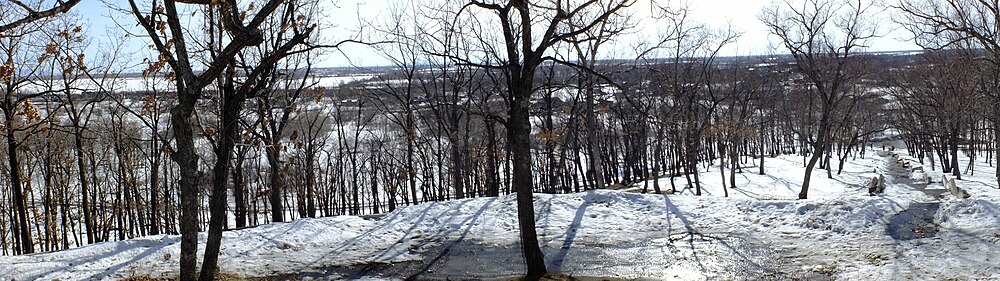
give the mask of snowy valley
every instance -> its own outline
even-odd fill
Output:
[[[1000,1],[946,0],[777,0],[773,1],[573,0],[0,0],[0,269],[0,280],[202,280],[1000,280]]]

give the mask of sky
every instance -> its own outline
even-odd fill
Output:
[[[756,55],[782,52],[768,34],[765,26],[757,18],[762,9],[773,4],[772,0],[691,0],[686,3],[693,9],[692,19],[720,29],[728,25],[743,34],[736,43],[728,46],[721,51],[721,55],[731,56],[738,55]],[[136,30],[134,19],[112,7],[127,8],[127,0],[84,0],[74,10],[88,30],[92,41],[87,53],[96,53],[107,49],[110,43],[124,38],[125,33],[119,25]],[[386,16],[388,7],[405,0],[320,0],[327,4],[324,20],[332,27],[324,30],[323,37],[335,40],[352,36],[361,30],[362,23],[375,21]],[[330,52],[323,56],[319,65],[325,67],[371,66],[387,65],[391,62],[369,47],[360,45],[346,45],[339,50]],[[890,9],[878,13],[876,21],[880,28],[883,36],[869,42],[869,51],[878,51],[918,50],[918,46],[906,40],[906,32],[895,28]],[[649,8],[649,0],[638,0],[634,9],[636,18],[648,18]],[[134,40],[128,49],[143,52],[147,52],[143,47],[146,43],[141,40]],[[640,21],[636,29],[646,31],[657,29],[647,22]],[[636,39],[625,39],[616,48],[626,48],[636,43],[627,41]],[[658,0],[676,2],[678,0]]]

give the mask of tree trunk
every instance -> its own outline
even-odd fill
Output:
[[[1000,181],[1000,122],[993,122],[993,139],[994,149],[997,161],[997,163],[995,166],[995,175]],[[1000,106],[995,106],[1000,104],[994,102],[994,120],[1000,120]]]
[[[221,244],[222,232],[227,219],[226,213],[228,205],[226,184],[229,174],[230,164],[236,139],[240,137],[238,131],[240,118],[239,114],[242,109],[244,100],[243,96],[235,91],[231,76],[223,89],[222,106],[219,137],[220,142],[216,147],[216,162],[213,168],[213,186],[210,201],[210,217],[209,228],[200,277],[200,281],[213,281],[216,270]]]
[[[451,124],[450,131],[451,136],[449,137],[450,141],[449,153],[452,169],[450,174],[452,185],[454,189],[456,199],[461,199],[465,197],[465,191],[463,187],[463,168],[462,157],[459,138],[457,137],[458,131],[457,120],[453,120]]]
[[[499,165],[499,154],[497,142],[497,137],[493,121],[487,121],[485,130],[487,134],[487,146],[486,169],[487,189],[489,193],[489,196],[499,196],[500,192]]]
[[[74,132],[74,145],[77,161],[78,174],[81,187],[81,205],[83,213],[85,230],[87,233],[87,243],[89,244],[94,243],[94,223],[90,209],[89,194],[89,183],[86,171],[87,171],[86,167],[82,137],[81,127],[75,125]]]
[[[720,160],[719,166],[720,170],[721,182],[724,193],[724,197],[728,197],[728,190],[726,182],[726,178],[725,169],[727,157],[726,152],[727,147],[726,146],[725,141],[718,141],[718,147],[720,154],[719,160]],[[731,168],[731,174],[734,172]]]
[[[245,156],[241,153],[236,157],[234,166],[231,171],[231,174],[233,182],[233,190],[235,207],[234,212],[236,227],[239,228],[243,228],[247,226],[247,214],[248,210],[247,205],[247,191],[246,182],[243,173],[243,169]]]
[[[594,184],[594,188],[600,188],[606,185],[605,184],[603,174],[600,167],[602,166],[602,157],[600,153],[598,138],[599,131],[597,125],[596,115],[594,107],[594,95],[593,90],[589,83],[584,90],[586,95],[585,104],[586,109],[585,114],[586,116],[587,134],[586,138],[588,154],[588,160],[589,170],[591,171]],[[591,74],[588,73],[588,83],[590,79]]]
[[[959,167],[958,152],[958,133],[955,129],[949,136],[949,141],[951,156],[951,170],[956,179],[961,180],[961,171]]]
[[[29,254],[34,252],[34,247],[27,216],[26,204],[20,170],[21,166],[17,153],[17,144],[11,122],[7,121],[7,138],[8,166],[10,178],[14,211],[16,215],[20,250],[20,254]],[[7,120],[14,120],[9,115]]]
[[[740,164],[740,159],[739,146],[737,145],[740,141],[734,141],[730,146],[730,174],[729,181],[730,179],[730,184],[729,188],[735,189],[737,188],[736,183],[736,170],[739,169],[742,174],[742,168],[739,168]]]
[[[305,158],[306,180],[305,184],[306,186],[306,215],[310,218],[315,218],[317,213],[317,209],[315,201],[316,193],[316,183],[317,179],[315,171],[315,164],[318,153],[315,144],[309,144]],[[389,202],[394,202],[391,198]]]
[[[801,199],[806,199],[809,187],[811,176],[812,171],[818,161],[821,157],[823,153],[813,153],[809,159],[805,168],[805,175],[804,175],[802,187],[798,196],[800,200]]]
[[[270,191],[268,195],[269,201],[271,208],[271,218],[272,222],[283,222],[284,220],[283,216],[282,195],[284,188],[284,176],[281,167],[281,151],[281,143],[279,137],[281,136],[273,136],[274,139],[266,149],[267,157],[269,164],[269,173]]]
[[[529,117],[530,104],[529,99],[531,92],[531,83],[522,82],[523,84],[513,83],[511,92],[512,98],[509,110],[508,131],[508,139],[513,156],[513,184],[516,190],[518,218],[523,254],[527,269],[526,280],[536,280],[546,273],[544,259],[538,243],[535,222],[535,214],[533,206],[533,181],[531,169],[531,142],[530,138],[531,128]]]
[[[176,142],[176,150],[170,157],[178,164],[180,171],[179,189],[180,199],[180,224],[181,240],[180,281],[192,281],[196,280],[197,275],[198,221],[199,200],[197,183],[199,175],[198,166],[198,157],[195,150],[194,136],[190,119],[194,111],[194,106],[200,93],[196,92],[183,92],[178,95],[179,101],[171,110],[171,120]]]
[[[817,131],[818,134],[817,141],[812,147],[811,156],[806,164],[802,187],[798,196],[801,199],[807,199],[808,190],[811,178],[811,174],[816,164],[824,155],[829,144],[830,127],[829,122],[829,112],[824,112],[823,111]],[[822,110],[827,111],[829,110],[829,106],[824,106]]]
[[[419,202],[417,194],[416,171],[414,167],[414,146],[412,133],[410,128],[407,128],[406,159],[405,168],[406,166],[406,176],[411,193],[412,193],[411,204],[414,205],[418,204]],[[424,199],[428,199],[426,196]]]
[[[150,181],[149,183],[150,187],[149,194],[150,202],[149,213],[150,217],[149,230],[149,234],[154,235],[160,234],[160,215],[159,188],[159,169],[161,162],[161,150],[158,137],[153,135],[153,139],[151,152],[153,159],[150,166],[149,173]],[[158,133],[154,130],[154,135]],[[86,194],[85,190],[83,194]]]

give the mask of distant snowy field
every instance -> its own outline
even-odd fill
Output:
[[[885,152],[847,161],[843,174],[827,180],[825,170],[815,170],[809,200],[795,200],[803,176],[802,157],[790,155],[765,160],[765,175],[758,175],[756,166],[737,174],[737,187],[724,199],[718,166],[702,167],[703,196],[693,196],[690,188],[669,196],[635,193],[642,183],[623,191],[602,190],[562,195],[536,194],[537,228],[549,270],[575,276],[684,280],[735,279],[940,280],[1000,280],[1000,190],[988,164],[977,162],[976,175],[967,175],[957,185],[968,190],[972,197],[961,200],[943,191],[940,172],[927,171],[936,182],[925,185],[908,178],[912,173],[894,164]],[[434,279],[457,278],[503,278],[521,273],[514,195],[493,198],[481,198],[430,203],[403,208],[376,220],[350,216],[298,220],[224,233],[220,270],[230,278],[272,277],[279,279],[402,279],[415,276]],[[0,275],[5,280],[58,280],[123,279],[134,277],[176,278],[179,252],[179,236],[157,235],[124,241],[103,243],[57,252],[0,258]],[[908,227],[905,214],[928,207],[929,221],[916,226],[918,238],[892,238],[900,227]],[[869,197],[865,184],[878,173],[886,176],[886,193]],[[660,188],[670,189],[669,179],[659,179]],[[684,187],[684,178],[676,178],[674,183]]]

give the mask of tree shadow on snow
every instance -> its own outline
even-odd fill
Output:
[[[88,277],[80,278],[82,280],[100,280],[109,279],[112,275],[120,273],[119,271],[130,265],[138,264],[137,262],[158,252],[168,246],[180,243],[180,238],[168,238],[164,236],[159,241],[147,240],[120,242],[114,242],[115,247],[113,251],[108,251],[98,256],[91,256],[78,258],[72,260],[71,264],[78,265],[83,265],[114,256],[121,253],[141,247],[146,247],[142,252],[128,259],[124,259],[108,267],[103,271]]]
[[[765,245],[760,245],[759,241],[750,241],[750,237],[741,237],[746,235],[727,233],[708,234],[697,230],[687,216],[670,200],[669,196],[663,196],[664,205],[668,211],[667,222],[667,236],[670,242],[669,247],[676,248],[675,242],[684,241],[691,250],[694,262],[702,272],[711,272],[713,269],[706,265],[704,259],[711,259],[713,253],[699,253],[699,246],[695,243],[708,243],[719,247],[720,251],[713,254],[720,255],[731,254],[732,256],[720,256],[714,257],[721,261],[729,261],[728,266],[737,267],[733,270],[728,268],[718,273],[739,274],[746,275],[751,279],[781,279],[782,274],[773,265],[760,263],[756,260],[766,261],[771,259],[765,255],[770,255],[770,248]],[[682,222],[684,230],[679,233],[681,237],[677,238],[669,214],[671,214]]]
[[[376,236],[385,235],[386,227],[401,223],[410,223],[410,228],[394,243],[386,245],[379,245],[383,251],[379,256],[384,255],[386,251],[402,241],[423,221],[429,219],[428,216],[431,208],[442,203],[435,201],[399,209],[382,218],[375,226],[345,241],[339,243],[339,246],[332,248],[325,254],[310,262],[308,266],[313,269],[327,268],[328,269],[336,269],[345,268],[351,265],[332,263],[328,260],[332,257],[341,255],[347,251],[357,251],[363,249],[364,245],[359,244],[365,240],[377,239]],[[414,221],[405,221],[402,215],[404,209],[417,207],[416,206],[424,207]],[[367,257],[359,257],[367,259],[366,264],[374,264],[375,258]],[[323,275],[300,275],[297,277],[318,277]],[[358,270],[351,269],[350,272],[354,272]]]
[[[408,280],[416,279],[418,276],[427,272],[440,263],[445,262],[449,259],[445,258],[452,252],[452,249],[464,241],[471,229],[482,216],[485,211],[496,201],[497,197],[491,197],[471,216],[467,216],[461,223],[461,234],[454,240],[445,242],[447,246],[431,260],[425,263],[423,267],[417,272],[406,278]],[[447,228],[439,228],[438,233],[434,236],[443,239],[459,229],[449,230]],[[468,200],[461,205],[464,205]]]
[[[594,190],[590,190],[581,198],[585,200],[578,208],[571,223],[564,234],[565,238],[557,253],[550,259],[548,267],[553,271],[558,272],[562,271],[562,267],[571,247],[575,240],[577,233],[582,226],[582,220],[588,207],[592,205],[598,198]]]
[[[468,234],[489,208],[494,205],[497,197],[487,199],[473,214],[463,215],[461,210],[473,201],[479,203],[480,199],[474,199],[457,202],[452,201],[447,209],[435,208],[445,204],[437,202],[427,203],[416,217],[410,216],[403,216],[398,212],[394,212],[381,220],[378,225],[342,243],[322,257],[312,262],[310,270],[319,273],[300,273],[290,277],[298,278],[313,277],[329,277],[330,273],[335,273],[347,279],[356,279],[368,276],[386,276],[396,278],[415,279],[435,268],[445,267],[456,246],[464,242]],[[366,251],[366,248],[378,248],[369,255],[365,253],[350,264],[339,264],[322,263],[329,257],[351,251]],[[393,233],[392,226],[400,224],[410,225],[395,241],[389,242],[379,238]],[[420,260],[392,262],[404,254],[416,254],[422,256]],[[436,227],[426,228],[435,231],[427,233],[416,233],[420,226],[432,223]],[[377,242],[378,246],[365,243]],[[399,247],[409,247],[404,249]]]

